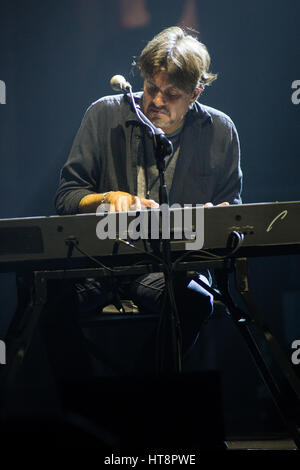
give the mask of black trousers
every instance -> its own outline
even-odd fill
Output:
[[[161,313],[165,289],[165,281],[163,273],[153,272],[123,284],[112,285],[111,282],[94,279],[76,283],[70,282],[66,283],[57,281],[51,286],[49,293],[49,301],[43,314],[42,326],[50,359],[55,371],[55,375],[63,379],[66,377],[89,376],[92,372],[89,355],[84,334],[80,325],[79,319],[90,314],[101,313],[102,308],[116,300],[116,290],[118,290],[120,298],[126,299],[131,298],[142,313]],[[183,359],[197,341],[201,325],[209,318],[213,311],[213,297],[196,282],[199,275],[206,282],[204,275],[198,274],[191,279],[184,276],[175,278],[174,283],[175,298],[180,321],[182,337],[182,347]]]
[[[92,280],[76,284],[76,292],[78,300],[78,308],[80,313],[87,313],[96,310],[100,310],[105,306],[109,304],[118,302],[120,298],[129,298],[138,306],[140,311],[144,313],[161,313],[163,305],[165,292],[165,278],[163,272],[152,272],[135,279],[127,285],[116,284],[112,285],[106,282]],[[201,325],[209,318],[213,311],[213,296],[204,289],[196,280],[200,277],[204,282],[209,283],[207,277],[203,274],[196,273],[191,279],[185,275],[181,275],[174,278],[174,287],[175,299],[181,327],[182,337],[182,345],[183,353],[187,353],[188,351],[196,342]],[[116,290],[119,290],[119,296],[116,296]]]

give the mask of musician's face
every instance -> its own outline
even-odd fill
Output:
[[[155,126],[161,128],[166,134],[170,134],[174,132],[182,126],[186,114],[190,106],[200,93],[202,90],[197,90],[193,93],[188,93],[178,88],[170,82],[169,75],[167,72],[159,72],[151,79],[145,79],[144,84],[143,104],[145,114]]]

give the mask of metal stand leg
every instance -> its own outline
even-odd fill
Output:
[[[268,388],[289,433],[293,439],[298,449],[300,450],[300,433],[297,425],[287,405],[286,398],[275,379],[263,356],[251,331],[250,326],[255,327],[264,334],[264,339],[271,344],[273,353],[275,353],[275,358],[288,380],[290,385],[296,393],[300,404],[300,385],[299,380],[288,363],[270,331],[263,322],[262,318],[255,310],[255,315],[251,316],[236,305],[232,299],[229,290],[228,268],[224,266],[224,269],[216,273],[220,293],[209,288],[204,283],[200,282],[201,285],[209,291],[214,294],[216,298],[225,304],[234,323],[240,332],[246,343],[259,372]],[[240,293],[245,301],[245,294],[249,292],[248,284],[247,259],[236,259],[234,265],[236,280],[236,284]],[[248,302],[249,311],[253,308],[253,304]]]
[[[18,306],[11,324],[6,335],[7,355],[7,363],[3,371],[3,399],[5,403],[5,397],[15,380],[17,374],[22,364],[25,355],[30,345],[38,320],[46,302],[47,296],[46,283],[44,278],[37,272],[28,278],[24,277],[17,277],[18,302]]]

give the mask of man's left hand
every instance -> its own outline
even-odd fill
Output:
[[[225,206],[229,206],[229,202],[223,202],[219,204],[218,204],[215,206],[210,202],[207,203],[206,204],[205,202],[204,207],[212,207]]]

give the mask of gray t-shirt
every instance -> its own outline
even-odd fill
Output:
[[[160,183],[159,178],[159,174],[156,163],[152,139],[145,135],[145,152],[139,156],[137,167],[137,175],[138,179],[137,186],[137,193],[139,197],[146,197],[159,203],[159,187]],[[172,134],[166,134],[166,136],[171,142],[173,146],[173,151],[172,155],[165,158],[165,163],[166,167],[165,172],[165,182],[169,192],[172,185],[174,173],[180,150],[180,136],[182,128],[182,126]]]

